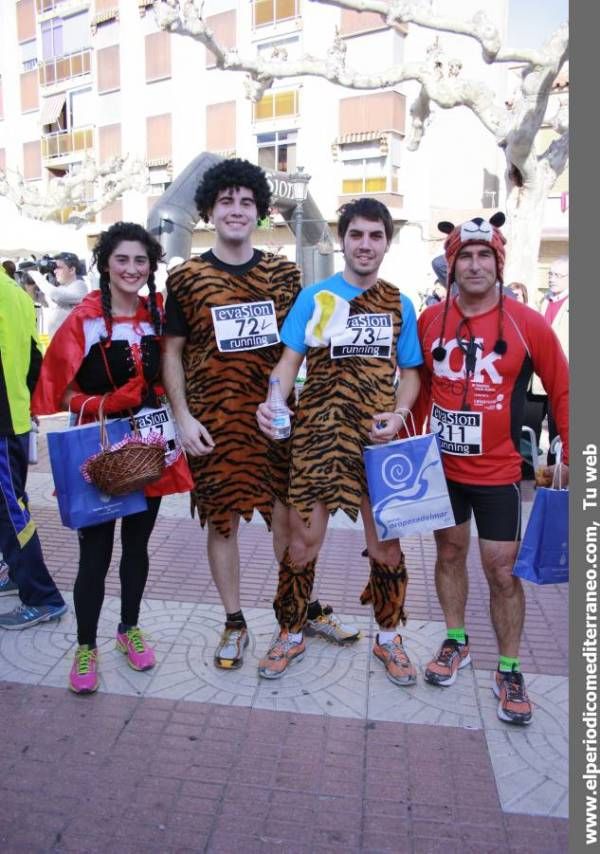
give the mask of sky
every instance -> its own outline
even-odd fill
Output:
[[[540,47],[560,24],[568,20],[569,5],[568,0],[510,0],[509,22],[507,44],[513,47]]]

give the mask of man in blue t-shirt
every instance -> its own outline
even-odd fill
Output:
[[[374,199],[362,198],[342,206],[337,226],[345,261],[343,271],[300,292],[283,325],[281,335],[285,349],[270,378],[279,380],[283,399],[287,399],[303,359],[307,357],[307,375],[294,422],[289,492],[291,542],[280,564],[278,590],[273,604],[281,631],[259,664],[259,676],[272,679],[280,677],[290,663],[303,655],[307,608],[313,586],[315,563],[326,534],[329,515],[342,508],[354,521],[361,512],[371,568],[369,581],[361,597],[362,603],[372,602],[379,629],[373,650],[395,685],[412,685],[417,674],[405,651],[396,625],[405,618],[403,609],[407,578],[404,559],[398,540],[378,541],[367,492],[362,455],[365,444],[394,440],[419,392],[418,367],[423,363],[413,304],[393,285],[378,278],[379,268],[392,239],[393,223],[388,208]],[[275,440],[272,411],[267,400],[258,407],[257,418],[261,430]]]

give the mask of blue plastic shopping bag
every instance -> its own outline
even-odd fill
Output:
[[[569,548],[568,506],[569,498],[569,490],[537,487],[530,516],[513,571],[513,575],[540,585],[569,582],[568,552]]]
[[[436,434],[425,434],[395,441],[382,445],[367,446],[364,450],[364,461],[369,495],[378,538],[381,541],[440,529],[456,525],[449,497]]]
[[[145,510],[148,506],[142,490],[121,496],[111,496],[101,493],[99,489],[85,480],[80,470],[82,464],[92,455],[100,451],[100,432],[98,423],[68,427],[61,431],[49,432],[47,436],[50,460],[62,524],[73,529],[95,525]],[[128,419],[117,419],[106,422],[109,441],[113,445],[131,433],[131,427]]]

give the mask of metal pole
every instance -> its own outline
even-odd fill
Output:
[[[298,201],[293,213],[296,250],[296,263],[300,270],[301,274],[301,285],[304,285],[304,272],[303,255],[302,236],[303,214],[303,201]]]

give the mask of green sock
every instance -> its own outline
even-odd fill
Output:
[[[447,630],[447,637],[456,641],[460,644],[466,644],[466,635],[464,626],[457,628],[451,628]]]
[[[517,658],[512,658],[504,656],[499,656],[498,665],[498,670],[501,672],[520,672],[520,660]]]

